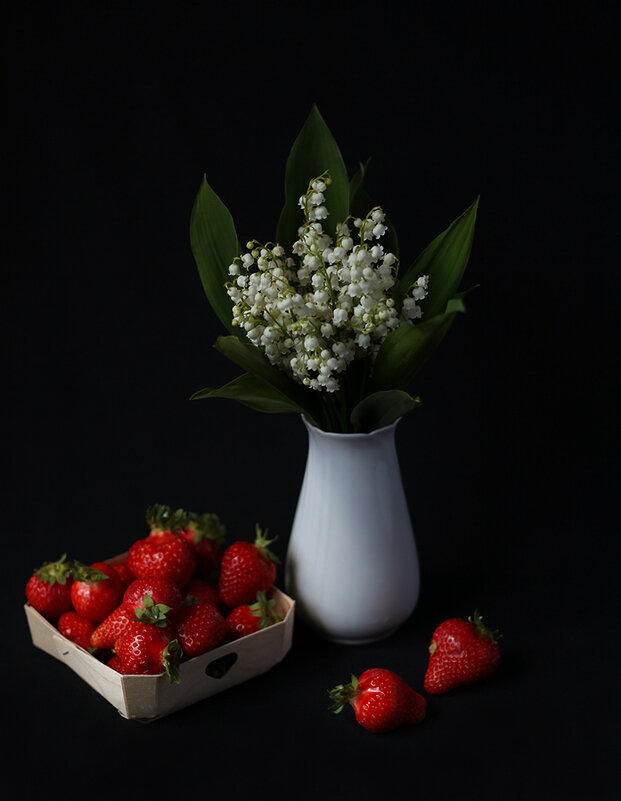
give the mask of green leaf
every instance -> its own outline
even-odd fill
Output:
[[[408,323],[402,325],[386,337],[378,352],[373,370],[372,383],[376,390],[387,389],[404,389],[421,369],[438,346],[450,328],[457,314],[465,312],[465,306],[461,298],[457,297],[449,301],[444,312],[425,321],[412,325]]]
[[[471,253],[479,196],[468,209],[426,247],[403,276],[393,295],[398,304],[408,292],[413,283],[422,275],[429,274],[429,288],[427,297],[420,304],[426,320],[442,313],[450,299],[456,295]]]
[[[304,222],[303,214],[298,204],[300,196],[306,193],[310,181],[328,170],[332,181],[325,191],[326,204],[329,214],[323,229],[334,237],[337,223],[344,221],[349,213],[349,183],[346,167],[338,146],[316,105],[313,105],[309,116],[294,143],[288,157],[285,176],[285,203],[278,223],[277,240],[289,253],[298,236],[298,229]]]
[[[225,283],[231,279],[227,268],[241,251],[232,217],[224,204],[209,185],[204,176],[192,210],[190,225],[190,236],[192,250],[206,296],[213,309],[227,330],[239,337],[244,333],[232,326],[232,303],[226,291]]]
[[[283,395],[303,412],[312,424],[319,425],[318,420],[321,416],[321,409],[312,391],[295,382],[279,369],[271,365],[265,356],[257,347],[243,342],[232,336],[219,336],[214,347],[220,352],[240,367]]]
[[[280,392],[274,389],[263,381],[248,373],[244,373],[222,387],[216,389],[208,387],[193,394],[190,399],[223,398],[235,400],[257,411],[269,413],[301,413],[301,409]]]
[[[369,158],[364,164],[360,162],[358,171],[352,176],[349,185],[349,207],[350,209],[355,206],[357,193],[359,192],[363,185],[366,171],[370,163],[371,159]]]
[[[366,433],[389,425],[402,416],[421,405],[420,397],[413,397],[403,390],[386,390],[376,392],[366,397],[355,406],[351,413],[350,417],[355,433]]]

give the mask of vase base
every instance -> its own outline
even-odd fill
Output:
[[[335,637],[325,634],[324,633],[324,638],[336,644],[355,646],[368,644],[386,639],[396,632],[398,627],[395,627],[384,633],[370,637],[351,638],[345,637]]]

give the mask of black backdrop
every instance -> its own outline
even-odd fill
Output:
[[[10,638],[4,642],[5,714],[15,737],[1,778],[10,799],[29,799],[46,784],[106,799],[120,786],[174,792],[286,798],[423,798],[606,799],[615,796],[615,660],[609,633],[615,607],[614,526],[607,517],[615,489],[616,371],[611,360],[618,250],[613,68],[616,22],[607,4],[562,4],[546,10],[514,4],[381,3],[290,4],[119,3],[4,3],[5,215],[6,460],[9,470],[5,507]],[[188,401],[197,388],[224,383],[238,371],[211,347],[222,331],[202,292],[189,244],[189,214],[203,172],[231,211],[240,237],[271,238],[282,203],[285,159],[312,103],[316,103],[339,143],[350,172],[371,155],[370,189],[393,219],[407,260],[481,194],[475,244],[466,281],[481,287],[413,388],[425,403],[398,428],[398,448],[422,563],[423,590],[416,612],[397,634],[382,643],[352,648],[322,642],[300,624],[287,660],[260,678],[150,725],[127,721],[62,665],[31,646],[23,613],[24,585],[33,567],[64,552],[87,562],[119,553],[144,531],[144,509],[155,502],[218,512],[233,538],[250,539],[256,520],[278,535],[276,550],[283,559],[305,462],[306,432],[295,417],[261,415],[229,401]],[[368,735],[347,712],[335,718],[327,711],[326,689],[371,666],[391,667],[420,689],[431,632],[444,617],[469,615],[476,606],[504,633],[502,668],[487,684],[431,701],[425,725],[383,736]]]

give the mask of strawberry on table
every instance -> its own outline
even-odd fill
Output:
[[[381,668],[365,670],[359,677],[352,675],[351,680],[348,684],[337,686],[328,692],[332,702],[331,711],[339,714],[348,702],[353,708],[357,722],[367,730],[374,733],[387,732],[401,726],[419,723],[424,719],[426,712],[426,700],[393,671]]]
[[[189,543],[178,533],[188,516],[181,510],[172,513],[169,507],[157,506],[148,508],[146,516],[151,532],[148,537],[137,540],[130,547],[127,561],[128,567],[134,579],[143,578],[154,575],[161,576],[169,579],[181,587],[189,581],[196,569],[196,561]]]
[[[258,591],[255,603],[240,605],[232,610],[225,619],[227,630],[227,639],[234,640],[273,625],[282,619],[275,607],[274,599],[268,599],[264,591]]]
[[[198,602],[184,607],[175,617],[175,621],[177,636],[184,654],[189,657],[193,657],[203,654],[219,645],[224,641],[226,634],[226,627],[223,616],[213,605]]]
[[[499,633],[484,626],[482,618],[476,610],[473,616],[467,620],[452,618],[445,621],[436,628],[429,649],[429,661],[424,681],[424,688],[430,694],[443,694],[457,687],[474,683],[482,680],[494,673],[498,666],[500,658],[500,652],[498,644]]]
[[[89,567],[80,563],[74,563],[73,575],[74,579],[71,589],[71,599],[75,612],[96,623],[100,623],[121,603],[124,590],[124,586],[118,574],[111,565],[103,562],[95,562]]]
[[[73,563],[68,561],[65,553],[59,559],[53,562],[46,562],[34,572],[27,582],[25,590],[26,597],[31,606],[46,618],[53,621],[63,613],[72,610],[71,589],[73,582]]]
[[[60,633],[68,639],[86,650],[91,650],[90,638],[96,627],[95,623],[80,615],[74,611],[67,611],[60,616],[57,622],[57,628]]]
[[[204,513],[200,514],[191,512],[188,515],[188,521],[180,533],[189,543],[193,551],[197,563],[196,573],[197,577],[207,578],[217,575],[225,542],[225,527],[220,521],[217,515],[213,513]]]
[[[226,606],[233,607],[254,602],[258,591],[267,591],[275,581],[277,569],[276,565],[280,563],[277,557],[268,548],[276,539],[268,539],[257,524],[254,543],[243,541],[238,541],[228,546],[222,557],[218,586],[219,597]]]

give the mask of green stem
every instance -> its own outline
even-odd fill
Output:
[[[341,388],[338,393],[339,397],[341,417],[342,433],[350,433],[350,424],[347,399],[348,396],[346,374],[341,384]]]
[[[360,384],[360,392],[359,401],[363,400],[365,396],[367,380],[369,375],[369,369],[370,361],[368,356],[363,361],[362,377]]]

